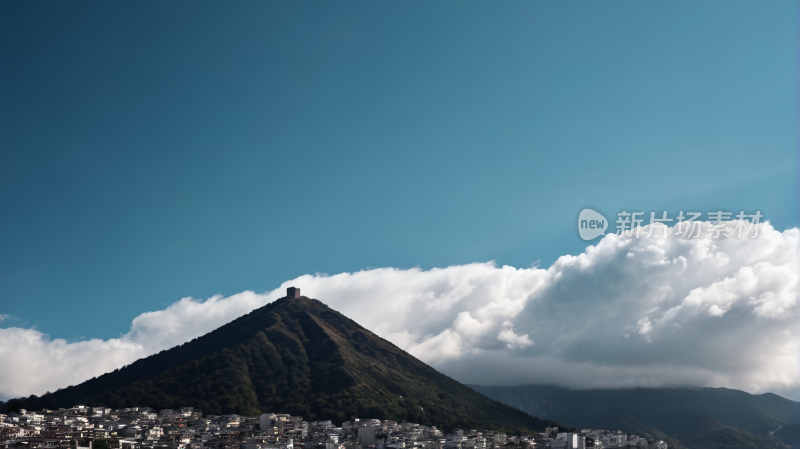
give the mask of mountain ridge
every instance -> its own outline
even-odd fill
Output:
[[[800,403],[772,394],[753,395],[742,391],[724,388],[683,387],[679,388],[643,388],[592,390],[573,390],[550,385],[527,385],[511,387],[468,385],[489,397],[545,418],[553,419],[568,425],[581,425],[582,417],[613,408],[621,410],[643,424],[680,441],[689,448],[712,444],[714,433],[728,444],[738,444],[742,447],[782,447],[772,442],[796,445],[798,440],[797,432],[793,431],[800,423]],[[771,433],[781,426],[785,426],[787,431]]]

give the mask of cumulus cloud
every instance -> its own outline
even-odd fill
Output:
[[[498,340],[505,342],[507,349],[520,349],[528,346],[532,346],[533,344],[528,335],[519,335],[515,332],[514,325],[509,321],[505,321],[503,324],[498,336]]]
[[[185,298],[161,311],[136,316],[128,333],[119,339],[67,343],[31,329],[0,329],[0,359],[14,362],[0,366],[0,393],[21,396],[76,383],[203,334],[281,296],[289,285],[301,287],[306,295],[317,298],[433,366],[463,382],[502,385],[545,383],[581,388],[681,385],[722,386],[754,392],[774,391],[786,393],[800,383],[800,314],[798,304],[798,229],[780,232],[762,223],[758,239],[677,238],[671,228],[667,239],[660,230],[653,238],[628,238],[609,235],[578,256],[563,256],[547,269],[499,267],[492,263],[478,263],[426,270],[385,268],[332,275],[304,275],[264,294],[245,292],[225,298],[216,296],[205,301]]]
[[[63,339],[53,339],[36,329],[0,328],[0,360],[4,361],[0,366],[0,396],[8,398],[40,394],[73,385],[129,364],[138,359],[185,342],[202,335],[266,303],[266,297],[252,292],[245,292],[225,298],[216,296],[204,301],[184,298],[163,310],[145,313],[135,318],[128,333],[120,338],[107,340],[95,339],[71,343]]]

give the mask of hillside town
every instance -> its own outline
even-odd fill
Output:
[[[330,421],[306,421],[301,417],[284,414],[264,414],[260,416],[218,415],[203,415],[201,410],[190,407],[157,411],[147,407],[136,407],[113,410],[109,408],[78,405],[72,408],[34,412],[24,410],[0,416],[0,449],[39,448],[108,449],[403,449],[525,449],[544,448],[561,449],[608,448],[667,449],[666,442],[646,439],[619,431],[585,429],[575,433],[558,432],[558,428],[549,428],[536,435],[510,436],[500,432],[457,429],[448,434],[436,428],[413,423],[373,419],[352,419],[337,427]]]

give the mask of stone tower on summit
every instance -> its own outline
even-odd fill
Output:
[[[297,298],[301,297],[300,288],[290,287],[288,288],[287,289],[287,296],[290,298]]]

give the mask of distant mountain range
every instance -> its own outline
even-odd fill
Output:
[[[777,448],[800,447],[800,404],[773,394],[753,395],[742,391],[722,388],[679,388],[600,390],[571,390],[554,386],[536,385],[505,387],[470,385],[475,390],[495,399],[540,417],[556,420],[570,426],[618,430],[648,438],[664,439],[672,447],[685,447],[689,449],[716,448]]]
[[[456,427],[499,430],[528,433],[557,425],[554,421],[536,418],[526,412],[493,400],[444,375],[317,300],[286,297],[253,311],[210,333],[179,346],[137,361],[130,365],[77,385],[42,396],[11,400],[0,405],[3,410],[71,407],[77,404],[117,408],[147,406],[158,409],[192,406],[212,414],[234,413],[253,416],[264,412],[290,413],[311,420],[332,420],[339,424],[354,417],[388,419],[432,425],[448,431]]]

